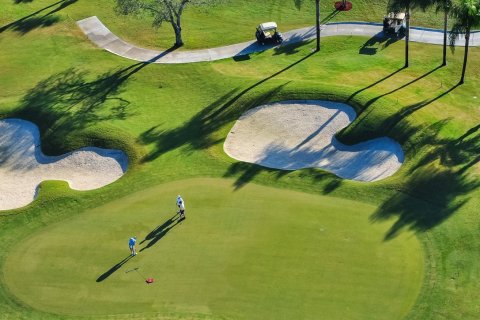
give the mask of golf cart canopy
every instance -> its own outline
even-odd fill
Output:
[[[387,19],[391,19],[404,20],[406,14],[402,12],[396,13],[392,12],[390,13],[386,16],[384,17]]]
[[[258,26],[258,30],[259,29],[263,31],[275,29],[277,28],[277,24],[274,22],[268,22],[264,23],[262,23]]]
[[[267,42],[271,42],[279,44],[283,42],[283,38],[281,34],[278,30],[277,28],[277,24],[274,22],[266,22],[258,25],[258,26],[255,33],[257,41],[263,45]]]
[[[403,12],[390,12],[389,14],[384,17],[383,24],[383,31],[386,35],[390,35],[394,34],[397,36],[401,36],[405,34],[406,26],[406,14]]]

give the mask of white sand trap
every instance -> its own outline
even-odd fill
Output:
[[[290,170],[317,167],[331,172],[343,178],[362,181],[376,181],[393,175],[400,167],[404,160],[404,154],[400,145],[395,141],[386,137],[371,140],[351,146],[340,143],[334,136],[338,131],[350,124],[357,117],[354,109],[346,104],[333,102],[312,100],[286,101],[260,106],[245,113],[235,124],[228,135],[224,145],[225,152],[232,158],[245,162],[254,163],[271,168]]]
[[[39,184],[45,180],[65,180],[73,190],[89,190],[99,188],[109,184],[120,178],[127,169],[128,161],[126,154],[118,150],[110,150],[91,147],[82,149],[57,157],[44,156],[40,149],[39,131],[36,125],[27,121],[15,119],[0,120],[0,211],[22,207],[32,202],[36,197]]]

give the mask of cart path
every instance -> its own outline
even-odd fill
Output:
[[[229,58],[244,56],[252,53],[264,51],[275,47],[275,45],[261,45],[254,41],[250,41],[226,46],[207,49],[193,50],[171,50],[159,51],[142,48],[128,43],[118,37],[109,30],[95,15],[77,22],[78,25],[88,38],[98,46],[110,52],[122,57],[142,62],[163,63],[167,64],[212,61]],[[366,36],[372,37],[376,35],[379,37],[383,36],[381,24],[360,22],[342,22],[322,25],[321,37],[343,35]],[[412,27],[410,33],[411,41],[432,44],[443,45],[443,31],[441,30]],[[300,42],[316,38],[315,27],[307,27],[290,31],[283,33],[284,39],[283,46]],[[480,32],[476,31],[471,34],[471,46],[480,46]],[[457,45],[464,46],[464,38],[457,39]]]

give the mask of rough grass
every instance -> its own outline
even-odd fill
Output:
[[[451,319],[479,318],[480,312],[477,300],[480,272],[478,216],[480,171],[479,167],[480,137],[479,90],[480,86],[479,49],[471,49],[466,85],[457,88],[463,51],[459,48],[454,55],[449,54],[449,66],[437,69],[441,59],[441,47],[411,44],[411,68],[403,71],[403,43],[395,43],[383,49],[379,43],[376,55],[359,54],[367,38],[344,37],[324,39],[321,53],[311,55],[312,44],[252,55],[247,60],[172,66],[136,64],[95,48],[75,27],[74,20],[91,14],[92,2],[81,0],[53,14],[62,16],[59,22],[22,33],[10,29],[0,33],[0,117],[19,116],[35,121],[41,129],[44,150],[52,154],[91,144],[105,146],[118,145],[139,161],[119,182],[98,190],[84,193],[69,191],[65,183],[49,182],[42,185],[39,199],[26,208],[2,214],[0,225],[0,308],[3,317],[12,319],[53,318],[51,314],[39,312],[25,305],[5,289],[4,263],[13,245],[54,222],[81,216],[82,212],[121,197],[168,181],[194,177],[230,177],[235,188],[241,190],[254,183],[336,197],[339,203],[346,199],[368,203],[377,208],[369,217],[373,227],[384,220],[389,225],[383,236],[387,244],[400,238],[405,229],[415,231],[425,250],[425,275],[420,294],[408,317],[412,319],[446,318]],[[307,98],[346,101],[354,106],[360,117],[338,136],[347,143],[386,134],[400,141],[405,148],[407,161],[398,174],[383,182],[364,184],[341,180],[319,170],[283,172],[235,162],[223,154],[222,142],[237,117],[247,109],[269,101]],[[46,0],[16,5],[2,0],[1,22],[5,25],[45,6]],[[124,28],[115,16],[111,15],[111,23],[128,33],[136,28]],[[212,46],[216,43],[203,40],[203,45]],[[101,13],[102,2],[95,3]]]

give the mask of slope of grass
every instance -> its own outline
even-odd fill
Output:
[[[57,316],[32,309],[5,289],[5,261],[10,255],[12,246],[53,223],[84,216],[83,212],[127,195],[174,180],[196,177],[232,178],[235,189],[242,190],[254,183],[334,197],[339,204],[348,199],[372,205],[369,217],[373,228],[382,226],[386,244],[402,239],[404,230],[412,230],[420,239],[425,251],[425,275],[420,294],[408,317],[412,319],[476,319],[480,313],[476,299],[479,286],[480,265],[478,220],[480,168],[479,163],[480,145],[479,126],[480,50],[472,48],[465,86],[456,87],[461,67],[462,49],[450,56],[447,68],[437,68],[441,60],[441,47],[416,44],[411,45],[411,68],[402,71],[403,43],[395,43],[385,48],[379,43],[376,55],[363,55],[359,53],[368,38],[345,37],[324,39],[321,53],[311,54],[311,44],[253,55],[243,61],[230,60],[177,66],[136,64],[97,49],[87,41],[75,26],[74,21],[92,8],[91,2],[81,0],[55,13],[62,18],[50,26],[34,28],[23,34],[10,29],[0,33],[0,117],[18,116],[32,120],[42,129],[42,146],[47,153],[56,154],[85,145],[114,146],[125,148],[136,162],[120,181],[102,189],[84,193],[69,191],[65,183],[49,182],[42,185],[39,199],[24,209],[2,213],[0,225],[0,309],[5,319],[50,319]],[[306,98],[339,100],[352,104],[359,113],[358,119],[338,136],[343,140],[352,142],[386,134],[401,142],[408,159],[399,173],[385,181],[369,184],[341,180],[319,170],[283,172],[235,162],[222,153],[222,142],[235,120],[247,109],[269,101]],[[22,4],[2,2],[1,22],[10,23],[37,8],[47,5],[45,0]],[[97,2],[98,11],[103,11],[101,2]]]

